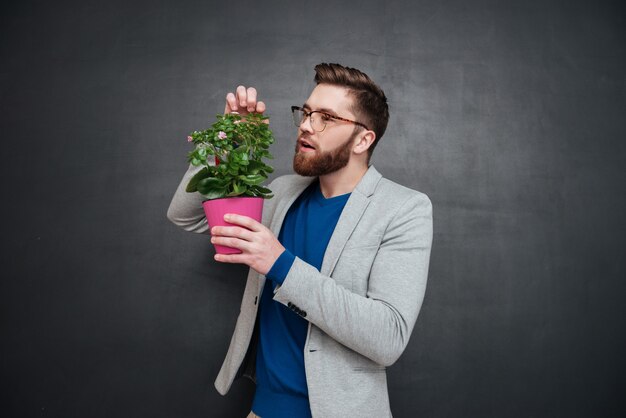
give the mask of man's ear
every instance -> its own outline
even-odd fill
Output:
[[[374,142],[376,138],[376,134],[370,130],[368,130],[357,136],[357,138],[354,148],[353,146],[353,151],[357,154],[361,154],[366,152]]]

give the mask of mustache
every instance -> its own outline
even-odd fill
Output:
[[[295,149],[297,150],[299,146],[305,146],[309,148],[317,149],[317,145],[307,137],[303,135],[302,135],[298,137],[298,138],[295,145]]]

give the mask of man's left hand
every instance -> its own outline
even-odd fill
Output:
[[[275,262],[285,249],[272,232],[266,227],[252,218],[240,215],[232,214],[226,214],[223,219],[229,223],[240,226],[216,226],[211,229],[212,236],[211,241],[214,244],[236,248],[243,252],[239,254],[215,254],[215,260],[220,262],[245,264],[259,273],[263,275],[267,274]]]

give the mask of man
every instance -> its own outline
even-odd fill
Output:
[[[407,345],[422,303],[426,285],[432,237],[432,208],[428,196],[384,179],[369,163],[372,152],[385,131],[389,114],[385,94],[368,76],[358,70],[336,64],[321,64],[315,67],[317,85],[303,105],[291,107],[298,130],[293,167],[297,175],[279,177],[269,185],[276,197],[265,201],[262,224],[244,216],[226,215],[225,221],[239,226],[212,228],[212,243],[238,248],[242,254],[215,255],[216,262],[243,263],[250,267],[240,313],[227,355],[215,384],[220,394],[226,394],[235,378],[245,374],[257,384],[250,417],[391,417],[385,369],[397,360]],[[189,231],[206,233],[208,228],[201,205],[201,197],[184,192],[185,185],[198,168],[189,167],[167,213],[171,221]],[[257,99],[256,89],[239,86],[236,92],[227,94],[225,112],[265,112],[265,104]]]

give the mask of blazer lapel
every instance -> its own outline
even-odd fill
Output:
[[[345,245],[370,202],[370,198],[382,176],[372,165],[368,170],[357,185],[351,194],[341,214],[330,240],[325,253],[321,269],[321,273],[325,275],[330,276]]]
[[[280,190],[280,194],[286,197],[278,201],[270,223],[270,228],[276,237],[278,237],[285,217],[288,210],[294,202],[300,195],[315,179],[314,177],[296,177],[296,180],[292,183],[287,185],[284,190]]]
[[[370,166],[365,174],[353,191],[344,208],[329,242],[324,257],[320,273],[330,276],[345,245],[368,205],[370,198],[382,176],[374,167]],[[294,176],[294,181],[286,185],[284,190],[276,190],[276,197],[285,196],[276,203],[276,207],[270,221],[270,230],[278,237],[286,214],[293,203],[300,195],[315,179],[314,177],[306,177]],[[265,282],[265,276],[259,275],[258,284],[258,294],[261,295]]]
[[[275,194],[274,198],[279,199],[279,196],[285,196],[276,202],[276,206],[270,220],[269,227],[276,237],[278,237],[285,217],[288,210],[294,202],[300,195],[315,179],[314,177],[293,176],[294,181],[289,183],[281,190],[274,190]],[[258,283],[258,297],[261,297],[265,284],[266,278],[262,275],[258,275],[257,285]]]

